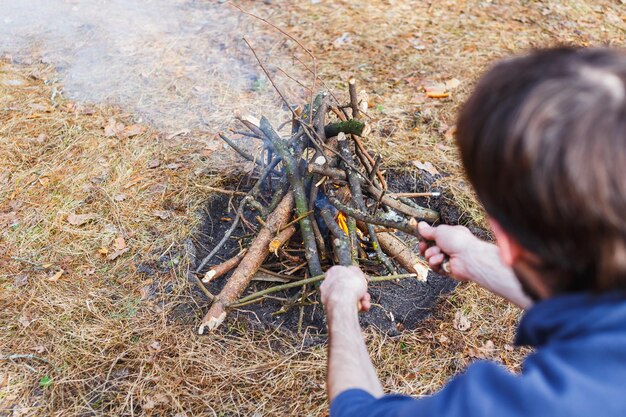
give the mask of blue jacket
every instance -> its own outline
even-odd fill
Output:
[[[362,390],[352,389],[339,394],[331,404],[331,417],[417,416],[422,417],[626,417],[626,294],[597,295],[577,294],[557,297],[538,303],[523,316],[518,329],[517,344],[534,346],[537,350],[526,358],[521,375],[512,374],[500,365],[485,361],[474,363],[462,374],[455,377],[439,393],[419,399],[398,395],[388,395],[377,399]]]

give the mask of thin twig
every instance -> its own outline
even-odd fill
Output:
[[[237,308],[243,306],[244,303],[247,304],[251,301],[259,299],[268,294],[308,284],[319,282],[324,279],[324,275],[320,275],[313,277],[276,286],[273,286],[261,291],[256,292],[240,299],[228,306],[230,308]],[[368,277],[368,282],[381,282],[385,281],[409,278],[415,278],[417,274],[395,274],[393,275]]]

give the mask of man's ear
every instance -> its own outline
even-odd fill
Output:
[[[508,266],[512,267],[520,258],[524,251],[524,250],[513,237],[508,234],[499,224],[496,220],[490,217],[489,219],[489,223],[496,239],[496,243],[500,250],[500,255],[503,262]]]

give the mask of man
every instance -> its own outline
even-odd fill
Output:
[[[517,417],[526,416],[609,417],[626,416],[626,52],[607,49],[579,49],[561,48],[536,51],[500,62],[485,74],[459,115],[457,141],[466,173],[488,215],[497,245],[479,241],[465,227],[419,225],[421,234],[435,245],[420,248],[433,268],[439,268],[446,254],[450,259],[451,275],[457,279],[473,281],[527,310],[518,327],[517,344],[534,346],[535,350],[525,361],[521,375],[514,375],[498,364],[485,361],[475,363],[432,396],[418,399],[397,395],[384,395],[360,333],[356,306],[371,307],[365,277],[356,267],[335,267],[329,270],[321,289],[329,326],[328,392],[331,403],[331,416]]]

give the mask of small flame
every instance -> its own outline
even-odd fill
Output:
[[[337,222],[339,226],[346,234],[347,236],[349,233],[348,225],[347,223],[347,219],[345,215],[341,212],[339,212],[337,216]]]

